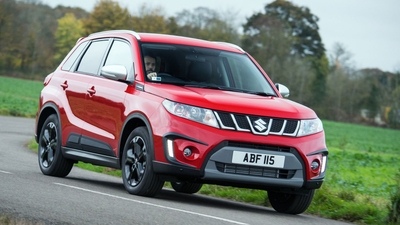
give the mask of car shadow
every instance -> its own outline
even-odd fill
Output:
[[[233,200],[226,199],[199,194],[190,194],[180,193],[176,192],[172,189],[164,187],[156,196],[149,199],[157,199],[162,200],[165,204],[172,203],[176,203],[182,205],[193,205],[212,208],[222,208],[234,211],[249,212],[253,213],[266,215],[267,214],[276,216],[281,217],[294,217],[300,219],[303,215],[297,215],[283,214],[277,212],[271,208],[257,205],[253,205],[249,203],[237,202]],[[145,197],[131,195],[126,192],[122,181],[109,181],[86,178],[71,176],[62,179],[64,179],[75,181],[93,186],[110,189],[117,191],[124,195],[126,195],[122,197],[130,198],[131,197],[138,197],[143,198]]]
[[[232,200],[215,197],[205,195],[201,194],[188,194],[175,192],[173,189],[163,188],[163,190],[156,196],[156,198],[174,202],[182,204],[194,204],[198,206],[222,208],[232,210],[252,212],[263,213],[273,213],[275,214],[278,213],[271,208],[255,205],[248,203],[237,202]]]

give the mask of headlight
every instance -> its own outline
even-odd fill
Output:
[[[202,108],[188,105],[174,102],[171,101],[166,99],[162,103],[164,107],[165,107],[167,111],[174,115],[184,118],[197,122],[214,127],[219,128],[218,122],[217,121],[212,110]]]
[[[301,120],[300,123],[301,123],[300,126],[299,131],[297,135],[298,137],[303,136],[304,136],[320,132],[324,129],[323,128],[322,122],[318,117],[317,119],[307,120]]]

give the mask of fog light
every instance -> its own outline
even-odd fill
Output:
[[[183,156],[190,157],[192,154],[192,150],[188,148],[185,148],[183,154],[185,155]]]
[[[311,170],[312,168],[313,172],[317,172],[320,166],[320,165],[319,161],[315,160],[314,160],[311,165]]]

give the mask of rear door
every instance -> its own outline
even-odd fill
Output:
[[[88,41],[85,47],[76,59],[72,62],[66,61],[62,68],[64,70],[68,70],[63,77],[61,85],[65,91],[66,98],[68,103],[63,105],[65,105],[64,109],[67,115],[68,121],[62,125],[63,127],[63,140],[66,140],[65,146],[80,149],[81,147],[79,142],[82,128],[86,122],[85,101],[88,91],[89,84],[90,84],[97,74],[105,52],[109,44],[109,39],[101,39],[101,40]]]

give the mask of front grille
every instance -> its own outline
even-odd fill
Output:
[[[280,119],[275,119],[275,121],[274,119],[271,127],[270,132],[280,132],[284,123],[284,120]]]
[[[257,167],[247,166],[232,164],[228,164],[217,162],[216,163],[216,167],[219,172],[234,174],[245,175],[264,177],[283,179],[291,179],[294,175],[295,174],[296,170],[291,170],[273,169],[261,167]]]
[[[266,117],[262,116],[248,115],[238,114],[226,112],[219,111],[215,111],[216,117],[222,129],[229,130],[234,130],[244,132],[250,132],[257,135],[271,135],[292,136],[296,136],[300,124],[299,120],[279,118]]]
[[[222,124],[224,124],[225,128],[226,127],[234,128],[235,126],[233,121],[229,113],[220,113],[219,116],[221,120]]]
[[[237,123],[239,127],[239,128],[243,129],[250,130],[250,126],[245,116],[243,115],[236,115],[235,118]]]
[[[286,124],[286,126],[284,132],[285,133],[294,133],[297,128],[298,124],[298,120],[288,120]]]

